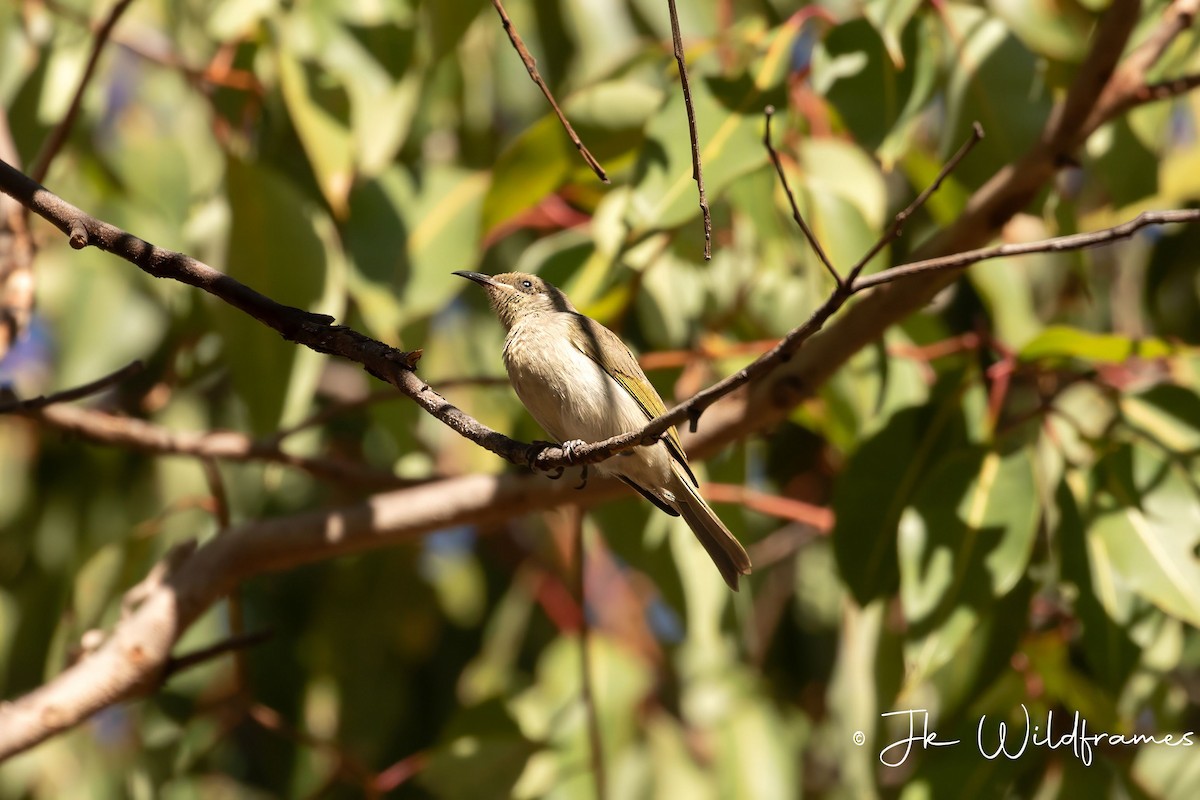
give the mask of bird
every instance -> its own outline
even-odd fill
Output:
[[[503,359],[513,390],[539,425],[569,452],[585,442],[597,442],[644,427],[648,421],[666,412],[665,405],[622,338],[600,323],[580,313],[561,290],[536,275],[514,272],[491,275],[470,271],[453,272],[485,289],[492,309],[507,332],[503,347]],[[752,572],[747,552],[700,495],[698,483],[684,453],[677,430],[672,426],[658,442],[626,451],[594,466],[600,474],[618,477],[664,513],[682,517],[708,553],[727,584],[737,592],[740,576]]]

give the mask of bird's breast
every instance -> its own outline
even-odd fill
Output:
[[[625,389],[596,363],[571,343],[569,326],[573,320],[566,314],[547,314],[533,316],[521,321],[511,329],[505,343],[504,360],[512,385],[522,402],[542,427],[557,440],[581,439],[593,442],[640,427],[646,423],[646,415]]]

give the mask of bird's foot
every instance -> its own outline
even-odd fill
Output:
[[[581,474],[581,480],[579,484],[573,488],[577,490],[582,490],[587,486],[589,473],[588,470],[588,465],[582,465]]]
[[[527,465],[530,469],[534,469],[538,456],[547,449],[553,447],[558,447],[557,443],[541,440],[535,440],[531,445],[527,452]],[[551,471],[547,471],[547,476],[552,480],[557,480],[561,478],[565,471],[564,467],[560,466]]]
[[[586,445],[586,442],[581,439],[574,439],[563,442],[561,446],[566,455],[568,462],[573,464],[576,457],[575,449]]]

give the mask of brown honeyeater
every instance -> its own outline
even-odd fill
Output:
[[[534,418],[551,436],[570,448],[580,442],[595,442],[642,428],[649,420],[666,412],[665,405],[626,345],[610,329],[579,313],[560,290],[537,276],[515,272],[492,276],[463,270],[455,273],[484,287],[492,308],[507,331],[502,354],[513,389]],[[737,591],[739,576],[751,572],[751,563],[745,550],[703,499],[673,426],[659,442],[628,451],[595,465],[599,473],[617,476],[665,513],[682,516],[711,557],[727,584]]]

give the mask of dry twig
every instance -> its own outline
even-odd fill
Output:
[[[703,255],[706,261],[711,259],[711,242],[712,238],[711,215],[705,192],[694,105],[692,99],[683,46],[675,0],[668,0],[668,5],[672,35],[673,53],[677,63],[681,81],[681,87],[687,116],[692,157],[693,177],[698,187],[699,204],[702,214],[705,241]]]
[[[500,17],[507,36],[523,62],[530,77],[543,93],[568,136],[584,160],[602,182],[606,184],[610,182],[604,169],[583,143],[557,102],[538,70],[536,63],[507,14],[501,0],[492,0],[492,3]]]

